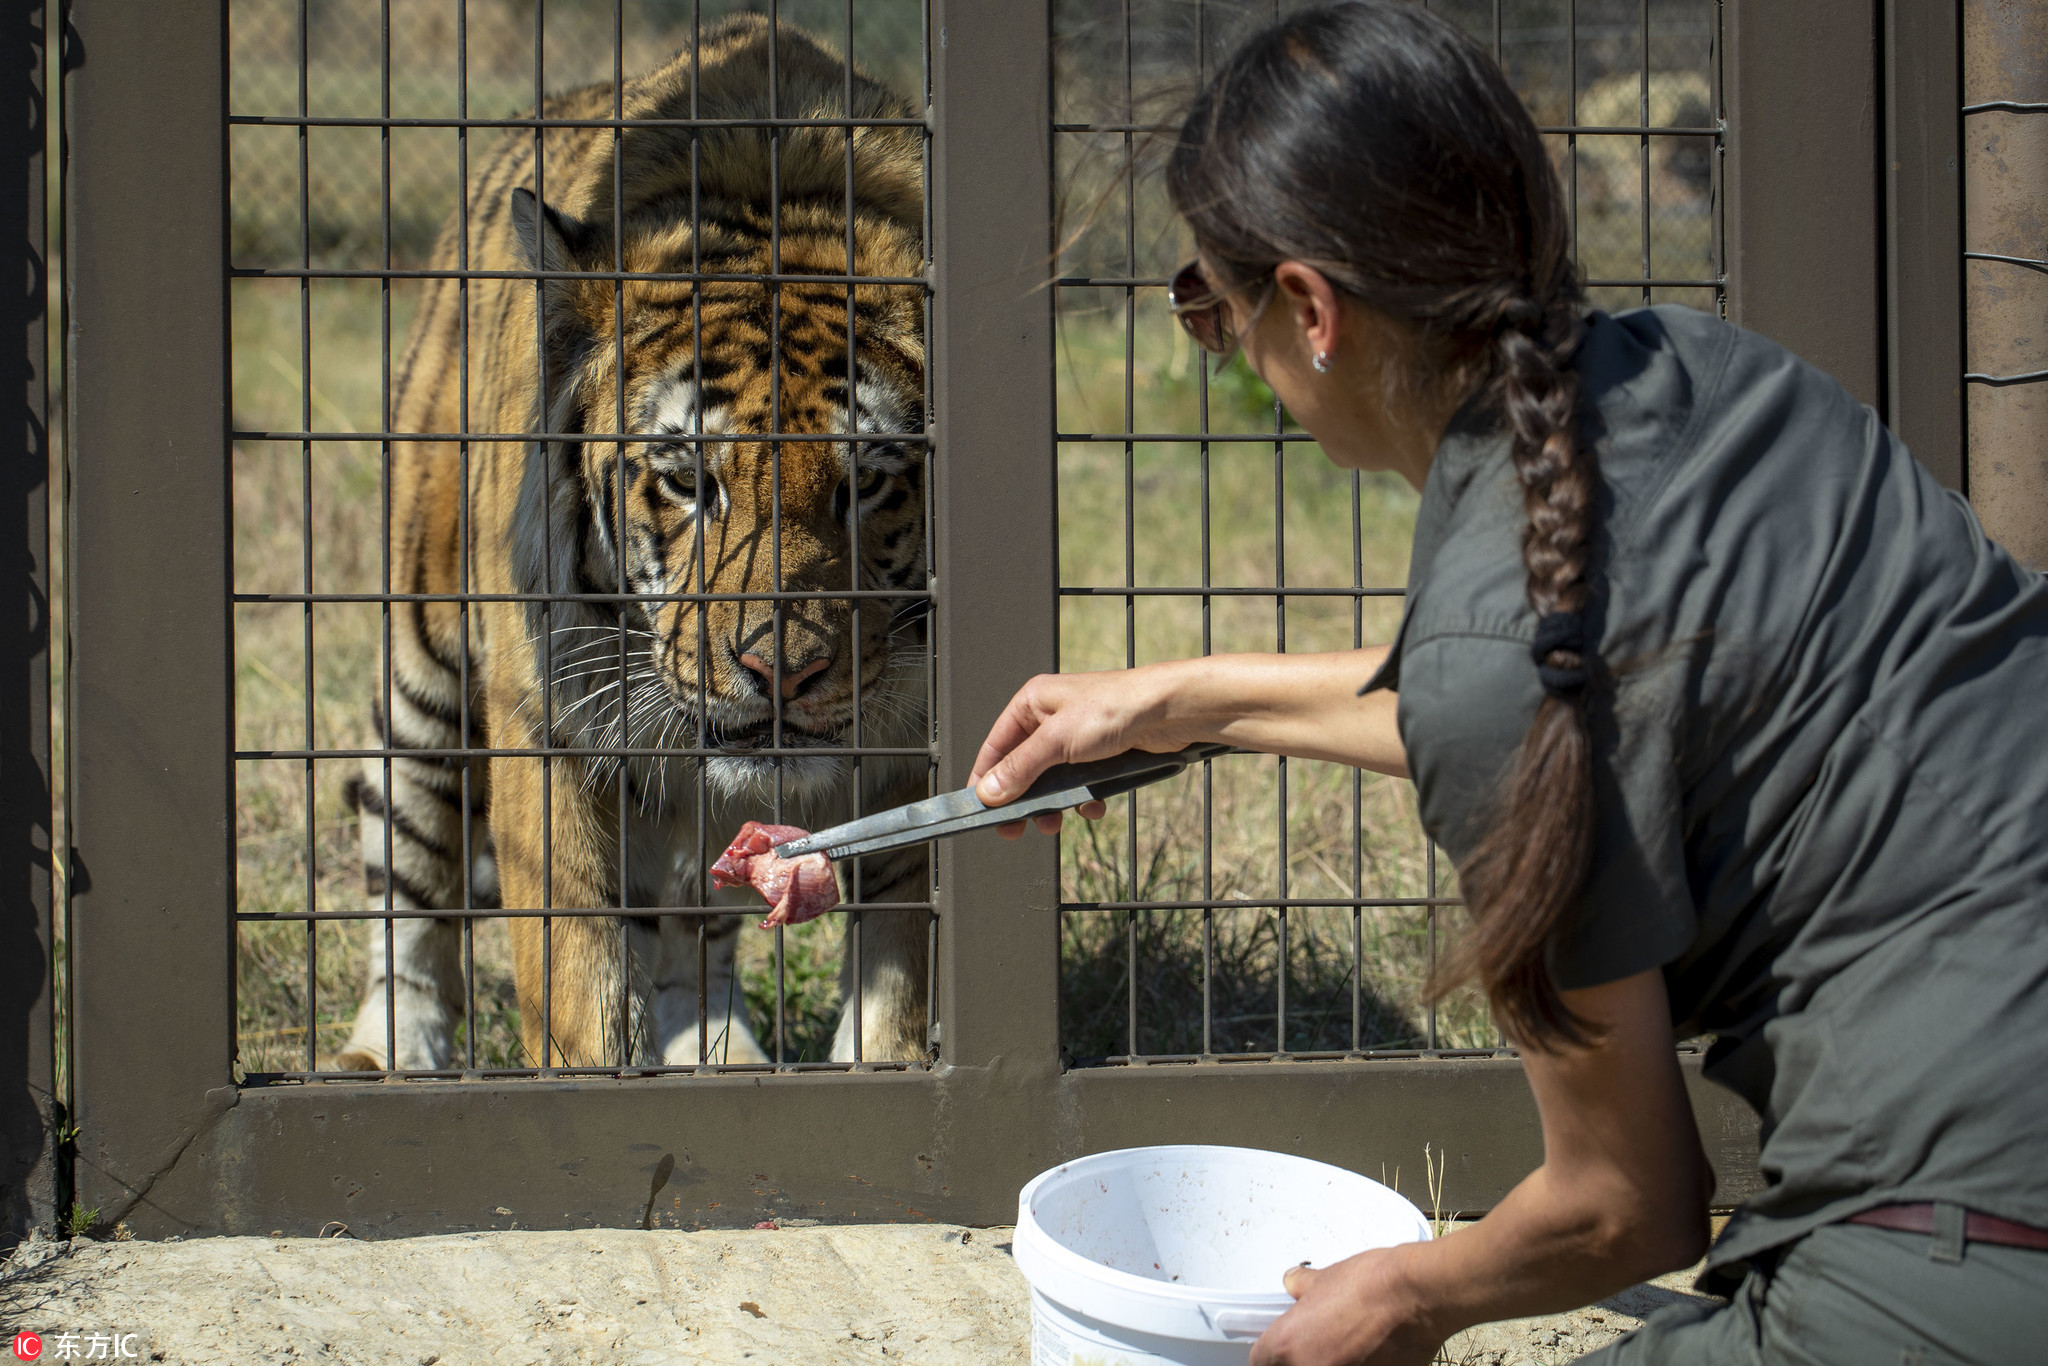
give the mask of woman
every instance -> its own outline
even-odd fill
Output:
[[[1367,3],[1303,12],[1252,38],[1193,106],[1169,167],[1169,187],[1201,253],[1175,283],[1176,312],[1209,351],[1237,348],[1340,467],[1397,470],[1422,490],[1404,619],[1391,651],[1321,656],[1235,656],[1030,681],[996,722],[974,769],[985,801],[1009,800],[1049,763],[1213,741],[1414,775],[1427,831],[1458,860],[1473,920],[1457,970],[1480,981],[1523,1058],[1544,1126],[1545,1162],[1481,1222],[1436,1241],[1365,1254],[1288,1280],[1299,1304],[1260,1341],[1255,1362],[1423,1362],[1447,1335],[1476,1322],[1569,1309],[1700,1257],[1726,1308],[1669,1310],[1597,1359],[1662,1363],[2048,1360],[2048,727],[2048,585],[2007,556],[1835,382],[1763,339],[1684,308],[1589,314],[1576,280],[1563,197],[1536,130],[1488,56],[1415,4]],[[1673,1035],[1717,1034],[1706,1072],[1748,1097],[1763,1116],[1764,1191],[1707,1247],[1711,1178],[1682,1088]]]

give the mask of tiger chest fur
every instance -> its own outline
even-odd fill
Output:
[[[367,761],[355,786],[370,911],[503,907],[510,919],[525,1066],[761,1061],[735,976],[739,917],[660,913],[666,908],[745,904],[744,892],[707,893],[704,863],[747,818],[818,825],[877,808],[924,795],[922,757],[850,757],[844,750],[920,748],[928,733],[920,591],[926,584],[923,297],[917,284],[847,283],[846,277],[915,278],[923,274],[921,141],[915,128],[783,128],[773,155],[764,128],[560,128],[511,134],[473,180],[466,213],[444,228],[435,265],[546,278],[434,280],[419,307],[393,398],[397,431],[531,436],[530,440],[402,442],[393,448],[393,588],[409,595],[462,597],[394,604],[389,715],[374,710],[395,757]],[[366,992],[341,1067],[439,1068],[453,1065],[465,996],[458,921],[418,916],[372,927]],[[545,115],[570,119],[643,118],[769,118],[767,24],[741,17],[705,35],[695,68],[687,51],[647,76],[549,99]],[[925,1056],[925,917],[880,911],[863,917],[858,984],[848,955],[835,1058],[910,1059]],[[786,26],[777,41],[778,117],[845,118],[846,74],[839,55]],[[926,899],[922,853],[864,861],[860,892],[870,902]],[[910,108],[875,82],[855,76],[853,118],[906,118]],[[516,753],[469,760],[445,752],[482,747]]]

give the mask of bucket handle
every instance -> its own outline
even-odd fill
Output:
[[[1283,1314],[1283,1310],[1245,1309],[1222,1309],[1210,1311],[1208,1316],[1215,1329],[1228,1340],[1252,1340],[1262,1335]]]

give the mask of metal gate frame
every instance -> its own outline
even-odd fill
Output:
[[[1519,1063],[1506,1058],[1178,1064],[1063,1071],[1058,1057],[1057,853],[1051,841],[956,840],[940,846],[939,1064],[929,1072],[237,1086],[231,1075],[233,851],[228,593],[225,12],[223,0],[71,0],[75,49],[67,78],[70,529],[71,947],[77,1202],[141,1236],[317,1231],[334,1220],[367,1237],[491,1228],[645,1224],[744,1226],[761,1219],[1009,1221],[1020,1183],[1063,1158],[1126,1144],[1192,1140],[1282,1148],[1364,1170],[1419,1165],[1425,1142],[1449,1156],[1444,1208],[1486,1210],[1541,1160],[1541,1135]],[[1055,636],[1049,291],[1048,13],[1045,5],[932,0],[935,480],[939,722],[945,783],[960,783],[986,726],[1023,676],[1051,666]],[[1884,130],[1885,53],[1907,58],[1866,0],[1729,0],[1725,22],[1731,314],[1829,367],[1866,401],[1907,403],[1917,313],[1884,283],[1909,235],[1885,230]],[[1755,1115],[1684,1059],[1687,1081],[1725,1204],[1757,1190]],[[1918,449],[1938,470],[1962,467],[1932,441]]]
[[[42,3],[30,3],[0,35],[0,70],[17,74],[17,121],[0,125],[0,224],[8,225],[5,251],[21,292],[0,292],[0,330],[25,342],[20,438],[9,437],[0,471],[0,538],[26,600],[0,676],[0,842],[7,852],[0,871],[0,1071],[0,1250],[36,1228],[53,1225],[64,1196],[58,1153],[65,1117],[57,1094],[52,849],[49,472],[48,263],[46,236],[46,14]]]

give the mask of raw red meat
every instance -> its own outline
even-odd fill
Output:
[[[822,852],[785,860],[772,853],[773,846],[805,837],[809,832],[800,828],[747,821],[721,857],[711,867],[713,886],[723,888],[752,885],[772,907],[769,915],[761,924],[763,928],[803,923],[834,909],[839,903],[839,887],[831,861]]]

